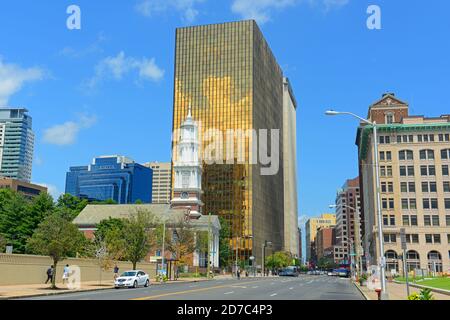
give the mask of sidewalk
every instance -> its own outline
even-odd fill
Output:
[[[387,282],[387,289],[389,296],[389,300],[407,300],[406,284],[400,284],[392,282]],[[376,292],[368,289],[366,286],[359,286],[359,284],[355,283],[359,290],[365,295],[368,300],[378,300],[378,296]],[[433,293],[435,300],[450,300],[450,296],[434,292]],[[413,294],[415,292],[420,292],[420,289],[412,287],[410,287],[410,294]]]
[[[114,289],[112,280],[110,281],[102,281],[101,286],[98,281],[82,282],[80,289],[72,290],[68,289],[67,286],[57,282],[58,290],[50,289],[50,284],[34,284],[26,285],[4,286],[0,286],[0,300],[38,296],[46,296],[79,292],[80,292]],[[162,283],[153,281],[150,285],[168,285],[178,283],[187,283],[192,282],[207,281],[207,278],[183,278],[179,280]]]

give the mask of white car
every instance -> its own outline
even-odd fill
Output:
[[[123,288],[136,288],[140,286],[148,287],[150,284],[149,275],[144,272],[145,271],[137,270],[130,270],[132,271],[127,271],[123,273],[122,273],[120,277],[116,278],[114,285],[116,289]]]

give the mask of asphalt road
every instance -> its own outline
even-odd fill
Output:
[[[185,283],[149,286],[149,288],[127,289],[116,289],[42,297],[35,297],[27,300],[198,300],[297,300],[365,300],[361,294],[349,279],[335,277],[302,275],[297,278],[282,277],[278,278],[243,278],[239,281],[234,279],[215,280],[192,283]]]

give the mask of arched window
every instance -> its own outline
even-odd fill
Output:
[[[399,152],[399,160],[403,161],[406,160],[414,160],[413,150],[402,150],[400,151]]]
[[[450,149],[445,149],[441,150],[441,159],[444,160],[450,160]]]
[[[408,272],[414,271],[416,269],[420,269],[420,258],[419,253],[413,250],[411,250],[406,253],[406,260],[407,268]]]
[[[431,150],[427,149],[429,150],[421,150],[420,153],[420,159],[423,160],[433,160],[435,159],[434,152],[435,151]]]
[[[430,272],[434,274],[437,273],[442,273],[443,271],[442,257],[440,253],[436,251],[430,251],[427,256],[428,258],[428,268]]]
[[[390,112],[388,112],[385,114],[385,118],[386,124],[391,124],[395,122],[395,120],[394,113]]]
[[[398,274],[399,271],[398,256],[396,252],[392,250],[390,250],[385,253],[386,263],[386,270],[393,275]]]
[[[398,259],[397,253],[395,251],[391,250],[390,250],[386,252],[385,255],[386,259]]]

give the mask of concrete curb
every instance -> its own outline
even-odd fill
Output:
[[[355,286],[358,290],[363,296],[365,299],[366,300],[372,300],[362,289],[357,283],[352,281]]]
[[[429,289],[434,292],[450,296],[450,291],[448,290],[431,287],[421,285],[414,283],[409,283],[409,286],[412,287],[423,289]],[[405,285],[407,283],[394,280],[395,283]]]
[[[82,290],[66,291],[46,293],[32,294],[28,295],[10,296],[4,297],[0,297],[0,301],[4,300],[27,299],[27,298],[42,297],[60,295],[77,293],[92,292],[99,291],[115,289],[112,285],[111,287],[99,288]],[[208,279],[196,279],[198,280],[180,281],[173,281],[161,283],[159,282],[154,282],[150,285],[156,286],[154,285],[166,285],[178,283],[194,283],[198,282],[211,281]]]

